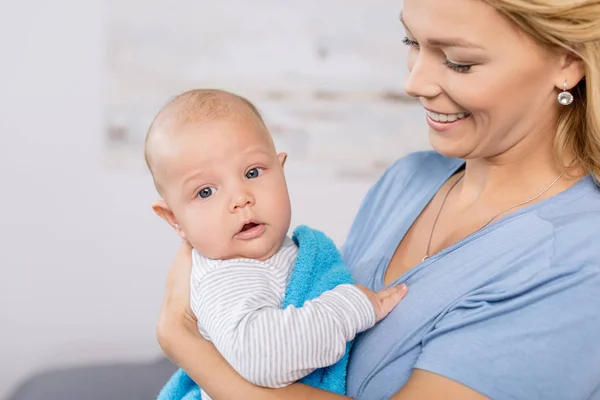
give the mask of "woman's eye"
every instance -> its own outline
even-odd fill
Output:
[[[409,47],[418,48],[419,48],[419,46],[418,42],[415,41],[408,38],[409,37],[404,37],[402,41],[403,44]]]
[[[452,62],[447,59],[446,59],[444,63],[447,67],[457,72],[462,73],[466,73],[470,71],[472,66],[473,65],[461,64],[457,64]]]
[[[204,188],[199,191],[197,197],[205,199],[206,198],[210,197],[216,190],[216,188],[208,187],[206,188]]]
[[[454,63],[446,58],[443,63],[449,68],[457,72],[462,73],[468,73],[471,69],[472,65]],[[402,41],[404,45],[412,48],[419,49],[419,43],[406,37],[404,37]]]
[[[261,175],[264,170],[261,168],[251,168],[246,174],[246,178],[249,179],[253,179]]]

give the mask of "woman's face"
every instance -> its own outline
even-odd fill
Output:
[[[410,96],[418,97],[427,111],[427,121],[430,126],[430,140],[433,148],[444,155],[466,159],[494,157],[512,150],[524,156],[541,146],[551,145],[556,119],[561,106],[555,98],[565,78],[563,59],[559,53],[541,46],[513,24],[502,14],[481,0],[404,0],[401,18],[406,30],[405,44],[410,46],[408,63],[410,74],[405,83],[405,90]],[[567,82],[569,88],[578,82]]]

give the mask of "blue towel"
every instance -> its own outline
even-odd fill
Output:
[[[321,232],[304,226],[300,226],[294,230],[292,238],[299,248],[297,257],[283,301],[282,308],[290,306],[301,307],[305,301],[313,299],[341,284],[353,283],[352,277],[342,260],[341,256],[333,242]],[[305,384],[339,394],[344,395],[346,390],[346,371],[351,343],[348,343],[346,352],[342,359],[332,366],[316,370],[299,381]],[[201,399],[200,389],[183,370],[178,370],[167,383],[158,396],[158,400],[196,400]]]

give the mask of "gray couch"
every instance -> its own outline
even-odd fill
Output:
[[[125,363],[106,365],[87,366],[46,372],[32,377],[25,381],[7,400],[146,400],[155,399],[162,387],[177,368],[167,359],[161,359],[154,362],[143,364]]]

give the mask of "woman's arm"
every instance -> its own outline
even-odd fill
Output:
[[[256,386],[250,383],[240,376],[225,360],[211,343],[205,340],[200,336],[188,331],[172,331],[169,335],[159,335],[164,350],[173,360],[177,364],[215,400],[238,399],[242,398],[250,400],[306,399],[339,400],[350,398],[317,389],[313,387],[297,383],[280,389],[269,389]],[[396,400],[429,400],[433,399],[460,400],[483,400],[487,398],[469,388],[447,378],[426,371],[416,370],[407,384],[391,399]]]
[[[227,362],[216,349],[213,344],[202,338],[197,329],[196,320],[189,306],[191,264],[191,247],[188,242],[183,242],[180,246],[175,259],[169,271],[162,307],[157,328],[157,339],[165,354],[176,364],[181,368],[215,400],[222,399],[284,399],[288,398],[295,399],[321,398],[325,400],[345,399],[345,397],[322,391],[306,385],[294,384],[283,389],[269,389],[256,386],[250,383],[240,376]]]
[[[407,383],[403,386],[401,390],[392,397],[391,400],[430,400],[434,399],[455,400],[486,400],[488,398],[468,387],[446,377],[422,370],[415,369]]]
[[[168,333],[159,331],[159,341],[166,354],[178,365],[215,400],[240,399],[257,400],[262,399],[266,400],[285,399],[320,399],[329,400],[344,399],[345,397],[319,390],[306,385],[294,384],[282,389],[268,389],[253,385],[240,376],[226,361],[219,353],[214,346],[199,335],[181,327],[172,329]]]

